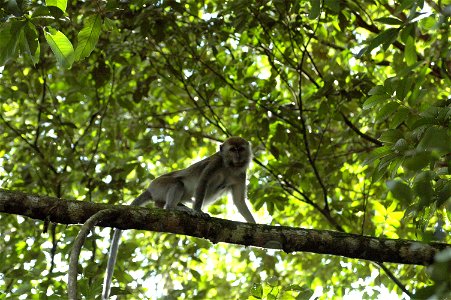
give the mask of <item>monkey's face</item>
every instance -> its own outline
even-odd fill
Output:
[[[223,155],[226,165],[234,167],[247,167],[251,159],[251,155],[250,144],[245,140],[241,138],[237,137],[232,137],[224,142],[221,148],[221,151]]]

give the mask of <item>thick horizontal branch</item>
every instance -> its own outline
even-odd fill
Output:
[[[106,219],[97,225],[104,227],[116,227],[122,229],[136,229],[179,234],[208,239],[214,243],[221,242],[275,249],[280,249],[288,253],[300,251],[343,256],[350,258],[363,259],[378,262],[390,262],[394,263],[427,265],[433,262],[434,255],[439,251],[451,246],[443,243],[424,243],[407,240],[379,238],[342,233],[333,231],[317,230],[236,222],[215,218],[202,218],[178,211],[169,211],[156,208],[149,209],[140,207],[124,206],[118,206],[60,199],[51,197],[34,195],[0,189],[0,213],[16,214],[46,221],[65,224],[79,224],[83,223],[96,212],[106,209],[113,209]]]

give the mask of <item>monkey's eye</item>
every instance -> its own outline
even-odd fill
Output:
[[[238,152],[242,152],[244,149],[244,147],[239,146],[237,147],[232,148],[232,151]]]

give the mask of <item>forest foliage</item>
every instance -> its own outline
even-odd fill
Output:
[[[153,177],[186,166],[218,150],[218,143],[231,135],[239,135],[252,142],[255,158],[249,174],[248,198],[258,223],[331,230],[371,236],[451,243],[451,143],[449,127],[451,115],[451,1],[417,0],[389,1],[278,0],[270,1],[175,1],[28,1],[0,0],[0,184],[2,188],[78,200],[116,204],[127,204],[145,188]],[[451,253],[440,253],[433,267],[389,264],[386,272],[370,262],[307,253],[297,254],[222,244],[214,245],[205,240],[152,232],[128,231],[121,247],[112,292],[127,299],[134,297],[212,299],[307,299],[313,295],[323,299],[356,295],[366,298],[390,295],[398,297],[444,295],[450,291]],[[23,297],[57,299],[66,295],[68,254],[79,227],[50,224],[3,213],[0,217],[0,299]],[[99,297],[110,231],[97,229],[87,238],[81,261],[80,294],[87,299]],[[225,199],[210,208],[209,213],[225,218],[241,220]]]

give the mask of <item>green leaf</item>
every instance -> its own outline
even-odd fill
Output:
[[[381,43],[382,44],[384,49],[387,49],[396,39],[398,35],[399,31],[399,29],[395,28],[391,28],[383,32],[377,37],[376,37],[375,41],[378,47]]]
[[[388,94],[386,89],[385,86],[381,85],[378,85],[374,87],[367,93],[370,95],[377,95]]]
[[[278,159],[280,155],[280,151],[279,150],[276,146],[272,145],[271,144],[269,151],[270,149],[270,153],[277,159]]]
[[[102,20],[100,15],[95,15],[88,18],[86,22],[85,27],[79,32],[77,36],[78,40],[78,44],[75,50],[75,61],[88,57],[95,47],[99,38],[101,30]]]
[[[402,133],[398,130],[394,129],[390,129],[382,133],[379,139],[379,140],[383,142],[394,143],[403,137]]]
[[[417,61],[417,55],[414,37],[410,36],[407,38],[407,40],[404,51],[405,59],[408,66],[410,66],[414,65]]]
[[[412,91],[412,86],[415,80],[416,79],[412,76],[407,76],[401,81],[400,81],[396,88],[396,98],[402,101],[407,97],[408,93]]]
[[[258,299],[262,299],[263,293],[263,289],[261,284],[254,283],[251,289],[251,295],[256,298]]]
[[[385,215],[387,214],[387,210],[384,205],[383,206],[380,202],[374,201],[373,203],[373,207],[375,210],[376,211],[381,215]]]
[[[111,290],[110,294],[113,295],[129,295],[134,294],[129,289],[125,288],[123,289],[119,287],[112,287]]]
[[[393,25],[402,25],[404,22],[401,20],[397,18],[389,17],[382,17],[384,18],[379,18],[374,20],[374,21],[379,22],[384,24]]]
[[[372,153],[371,151],[371,156],[373,156],[379,158],[383,157],[388,154],[391,153],[391,147],[385,146],[372,150],[374,151]]]
[[[320,0],[310,0],[311,9],[309,15],[309,19],[313,19],[311,20],[318,18],[319,14],[320,14],[321,2]]]
[[[59,7],[53,6],[49,6],[48,8],[51,15],[52,16],[56,19],[59,19],[63,17],[65,12],[61,9]]]
[[[421,200],[420,204],[422,208],[423,207],[430,205],[433,198],[434,191],[433,190],[430,173],[428,172],[420,172],[416,177],[413,184],[413,190],[414,190],[416,194]]]
[[[375,106],[380,103],[384,102],[385,100],[390,98],[390,96],[386,94],[375,94],[377,95],[373,95],[366,99],[364,103],[363,104],[363,109],[366,110],[371,108]]]
[[[379,121],[383,121],[393,114],[399,106],[399,103],[394,101],[389,101],[389,102],[383,105],[381,109],[377,112],[376,119]]]
[[[409,148],[409,144],[408,143],[404,138],[400,138],[400,139],[396,141],[395,145],[392,147],[397,151],[402,153],[404,152]]]
[[[380,159],[380,162],[378,166],[378,170],[385,172],[383,173],[387,172],[390,167],[391,163],[395,161],[395,160],[399,158],[399,154],[395,153],[392,150],[392,152]]]
[[[426,30],[431,30],[436,24],[442,22],[437,19],[436,19],[434,15],[429,16],[431,17],[427,17],[421,20],[420,21],[419,23],[421,27],[422,27]]]
[[[272,215],[274,214],[274,203],[271,201],[267,201],[269,202],[266,202],[267,209],[269,214]]]
[[[392,152],[392,148],[389,146],[384,146],[382,147],[376,148],[376,149],[372,151],[368,157],[367,157],[363,163],[364,165],[368,165],[373,162],[373,161],[381,158]]]
[[[413,198],[413,196],[411,188],[405,183],[399,180],[391,180],[386,182],[386,184],[388,188],[395,198],[401,201],[405,204],[410,204]]]
[[[446,153],[447,152],[451,152],[451,139],[449,133],[447,129],[433,126],[427,129],[418,146],[418,150],[435,150]]]
[[[51,14],[48,7],[44,6],[38,6],[32,13],[32,18],[40,17],[43,16],[50,17],[51,15]]]
[[[399,167],[400,168],[404,161],[404,158],[402,157],[398,157],[391,163],[389,167],[390,175],[392,178],[397,176],[398,171]]]
[[[48,32],[44,30],[44,35],[52,50],[55,55],[58,62],[63,68],[69,68],[72,66],[74,59],[74,51],[73,47],[71,43],[65,35],[61,32],[52,28],[53,27],[48,27]]]
[[[404,43],[406,43],[409,36],[415,36],[416,24],[411,23],[407,25],[406,25],[401,31],[399,36],[401,41]]]
[[[15,21],[4,23],[0,28],[0,65],[4,65],[8,60],[14,58],[19,40],[20,40],[19,34],[24,24],[24,22],[13,20]]]
[[[439,206],[439,207],[448,201],[451,205],[451,200],[450,202],[451,196],[451,181],[447,181],[445,182],[444,182],[442,187],[437,190],[437,206]]]
[[[399,29],[395,28],[390,28],[382,32],[370,41],[366,47],[360,51],[360,53],[356,56],[360,57],[365,54],[370,52],[377,47],[382,45],[384,49],[387,49],[389,45],[391,45],[396,39],[398,35],[399,31]]]
[[[400,107],[395,113],[390,120],[390,126],[391,128],[395,128],[397,127],[407,119],[409,115],[410,110],[404,107]]]
[[[406,158],[405,162],[403,166],[412,171],[418,171],[422,169],[428,165],[431,161],[431,154],[427,152],[423,152],[414,155],[410,157]]]
[[[67,0],[46,0],[46,6],[55,6],[62,10],[64,12],[66,12],[67,4]]]
[[[372,174],[371,179],[373,183],[378,182],[380,181],[383,176],[384,176],[387,171],[387,169],[383,169],[379,168],[380,164],[379,164],[378,168],[374,169],[373,173]]]
[[[21,33],[20,38],[20,45],[21,51],[29,57],[30,57],[35,66],[39,61],[40,53],[40,46],[38,38],[38,34],[35,27],[31,22],[27,22],[27,24],[24,29]]]
[[[340,1],[332,0],[324,0],[324,6],[331,10],[334,13],[338,14],[341,10],[341,8]]]
[[[387,92],[387,94],[392,95],[395,93],[396,89],[399,84],[400,78],[395,76],[396,77],[389,77],[384,80],[384,87]]]
[[[197,281],[201,280],[201,274],[197,271],[193,269],[190,269],[190,271],[193,276]]]
[[[119,105],[124,108],[130,111],[132,111],[134,107],[133,103],[128,99],[126,98],[122,98],[122,97],[117,99]]]
[[[416,5],[417,0],[403,0],[399,2],[401,2],[401,5],[398,7],[397,8],[395,12],[397,12],[396,13],[408,8],[410,8],[415,5]]]
[[[107,31],[117,31],[117,27],[116,26],[115,21],[109,18],[105,17],[104,20],[104,26]]]

